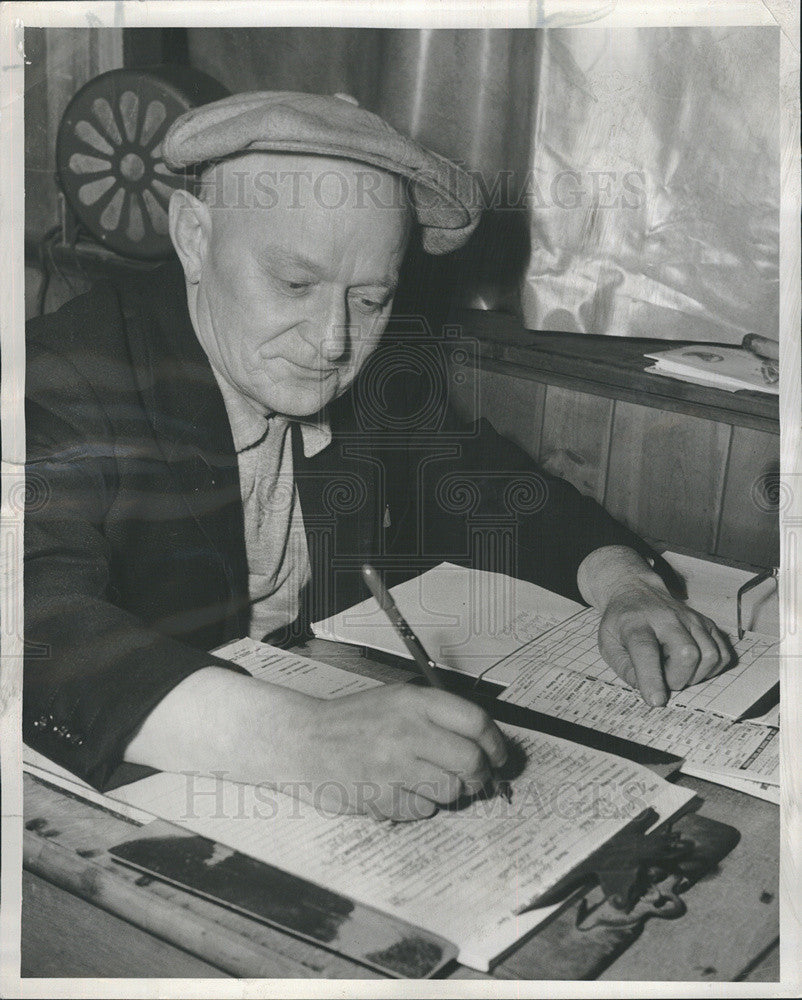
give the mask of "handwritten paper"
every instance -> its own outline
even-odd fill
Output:
[[[518,773],[510,775],[511,803],[498,796],[473,800],[461,808],[443,809],[430,819],[402,824],[381,823],[363,816],[340,816],[324,810],[310,789],[306,802],[270,785],[255,786],[192,773],[159,773],[101,796],[66,773],[64,788],[144,820],[153,815],[445,937],[457,944],[461,963],[482,970],[556,910],[557,906],[519,912],[649,806],[663,821],[685,808],[694,797],[692,791],[672,785],[637,763],[544,734],[504,725],[507,740],[517,745]],[[218,649],[216,655],[237,661],[260,679],[330,699],[375,685],[379,682],[245,638]],[[31,767],[58,767],[26,748]]]
[[[462,809],[442,810],[431,819],[392,825],[361,816],[339,816],[324,812],[318,804],[292,798],[268,786],[254,787],[196,775],[160,774],[113,792],[114,797],[218,842],[448,938],[458,946],[460,962],[486,971],[491,961],[553,912],[554,907],[517,914],[649,805],[666,819],[690,803],[694,793],[670,784],[636,763],[546,735],[504,726],[507,738],[516,741],[527,762],[522,772],[511,780],[512,803],[498,797],[476,800]]]

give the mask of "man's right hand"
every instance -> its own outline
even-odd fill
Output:
[[[343,698],[320,700],[211,665],[185,679],[154,708],[130,743],[124,759],[164,770],[226,773],[234,781],[273,785],[310,801],[327,811],[368,813],[379,819],[408,820],[431,816],[439,806],[478,792],[492,779],[492,769],[505,763],[507,754],[502,733],[485,712],[468,701],[446,692],[408,685],[383,686]]]
[[[331,783],[330,793],[320,802],[343,811],[365,812],[396,820],[416,819],[432,815],[437,807],[477,793],[492,781],[492,769],[503,765],[507,756],[503,735],[485,712],[464,699],[443,691],[407,685],[392,685],[317,704],[315,732],[309,735],[307,754],[316,775],[328,774]]]

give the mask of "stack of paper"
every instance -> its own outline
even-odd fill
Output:
[[[700,344],[666,351],[646,354],[645,357],[655,360],[656,364],[645,370],[652,373],[664,375],[679,380],[730,391],[746,390],[763,392],[777,395],[779,391],[777,363],[763,359],[742,348],[722,347]]]

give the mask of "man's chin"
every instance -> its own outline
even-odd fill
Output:
[[[304,418],[313,417],[326,407],[336,395],[333,386],[331,391],[322,392],[318,391],[300,390],[298,392],[282,394],[282,398],[276,401],[278,405],[271,408],[275,411],[289,417]]]

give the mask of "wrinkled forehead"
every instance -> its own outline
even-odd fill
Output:
[[[290,212],[314,211],[327,213],[383,211],[392,214],[404,214],[410,226],[414,215],[406,191],[406,178],[367,164],[343,159],[315,155],[266,152],[250,152],[209,165],[202,173],[195,193],[211,208],[231,211],[278,208]]]

